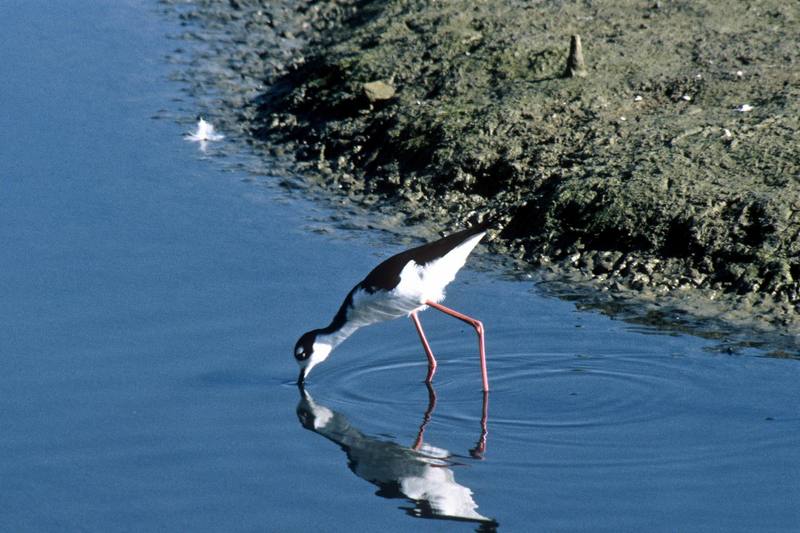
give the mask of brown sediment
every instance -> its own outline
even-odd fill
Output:
[[[796,336],[800,330],[800,78],[794,37],[800,32],[800,5],[770,0],[755,3],[681,2],[646,4],[604,0],[588,4],[557,2],[386,1],[261,2],[240,0],[236,16],[250,49],[237,58],[242,68],[265,83],[264,90],[236,93],[237,122],[252,138],[291,156],[310,181],[364,205],[388,201],[411,221],[426,218],[453,228],[477,211],[503,214],[508,222],[494,248],[534,268],[544,278],[589,288],[581,298],[631,301],[664,308],[683,307],[696,316],[768,327]],[[276,36],[274,42],[262,37],[279,28],[280,16],[296,25],[291,38]],[[589,60],[592,74],[583,78],[563,77],[580,71],[583,52]],[[206,0],[205,9],[231,12],[228,6]],[[256,21],[256,13],[272,16],[272,25]],[[567,51],[565,36],[580,35]],[[733,24],[730,12],[743,13]]]

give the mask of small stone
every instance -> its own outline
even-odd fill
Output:
[[[739,106],[736,109],[737,112],[743,112],[741,113],[752,111],[754,107],[748,104],[743,104]]]
[[[636,273],[633,277],[631,284],[632,287],[637,290],[641,290],[650,283],[650,278],[646,274],[640,273]]]
[[[620,252],[603,251],[599,253],[596,261],[595,262],[595,273],[607,273],[612,271],[622,255]]]
[[[362,87],[367,98],[370,102],[388,100],[394,97],[396,90],[392,85],[382,81],[374,81],[372,82],[364,83]]]

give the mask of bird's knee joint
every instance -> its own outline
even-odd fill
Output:
[[[479,334],[483,334],[484,330],[483,322],[476,320],[474,324],[473,324],[475,329]]]

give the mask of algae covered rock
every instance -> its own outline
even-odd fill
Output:
[[[395,88],[391,85],[382,81],[376,81],[372,82],[369,82],[362,85],[364,93],[368,100],[373,103],[379,101],[391,99],[395,94]]]

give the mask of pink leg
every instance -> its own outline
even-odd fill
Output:
[[[483,389],[484,393],[489,391],[487,370],[485,356],[485,344],[483,324],[478,320],[472,318],[437,303],[430,301],[425,301],[427,305],[443,312],[473,326],[478,334],[480,362],[481,366]]]
[[[487,427],[488,415],[488,392],[484,390],[483,397],[481,425],[481,433],[479,439],[474,448],[470,450],[470,455],[476,459],[483,459],[486,448],[486,444],[488,431]]]
[[[425,381],[427,384],[431,383],[437,367],[437,363],[427,340],[416,312],[416,311],[409,314],[416,328],[426,353],[428,360],[428,373]]]

